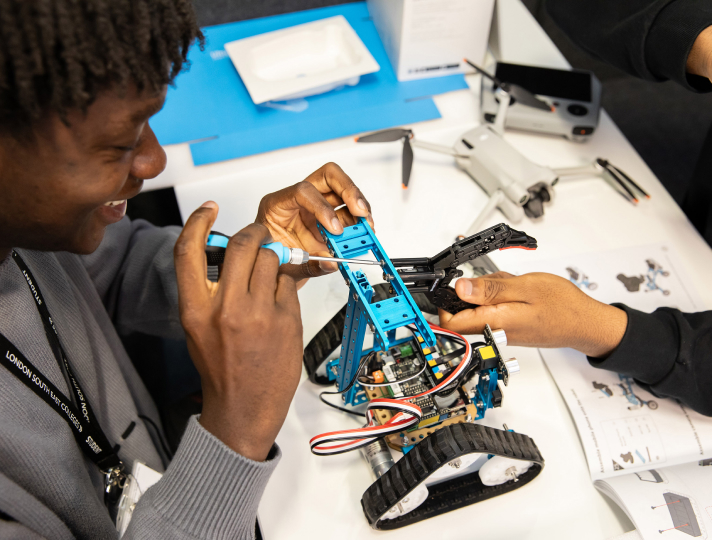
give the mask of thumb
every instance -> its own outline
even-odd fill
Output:
[[[472,304],[483,305],[494,305],[507,302],[523,301],[523,296],[517,278],[496,278],[489,276],[477,278],[462,278],[457,281],[455,285],[455,289],[457,294],[460,299]]]

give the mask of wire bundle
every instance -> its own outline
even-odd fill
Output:
[[[400,432],[415,424],[419,423],[422,417],[422,411],[419,406],[409,401],[439,392],[466,373],[472,358],[472,348],[469,342],[461,335],[429,323],[433,332],[462,342],[465,347],[465,353],[463,359],[449,375],[434,387],[417,395],[398,398],[379,398],[371,400],[367,406],[366,416],[367,425],[361,428],[324,433],[314,437],[310,440],[311,452],[317,455],[334,455],[354,450],[372,443],[377,439],[395,433]],[[397,411],[390,420],[381,426],[376,422],[374,409]],[[367,355],[359,366],[351,382],[344,391],[350,388],[356,381],[360,372],[370,355]],[[400,381],[395,381],[390,384],[396,384]]]

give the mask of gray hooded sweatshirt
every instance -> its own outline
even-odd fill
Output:
[[[195,417],[191,418],[176,454],[168,466],[156,436],[138,416],[145,415],[161,426],[156,408],[116,334],[137,331],[169,338],[183,337],[178,315],[176,283],[172,252],[179,228],[155,228],[144,221],[125,219],[109,228],[98,251],[88,256],[18,250],[39,284],[71,366],[111,444],[120,443],[119,456],[129,470],[136,459],[165,474],[161,480],[144,494],[135,510],[125,539],[253,539],[258,502],[281,453],[275,446],[266,462],[254,462],[234,452],[202,427]],[[103,502],[103,476],[77,445],[70,427],[60,415],[5,368],[0,365],[0,539],[116,539],[118,535]],[[0,331],[67,397],[71,393],[51,348],[29,287],[17,265],[9,257],[0,262]],[[125,441],[120,438],[132,421],[137,424]]]

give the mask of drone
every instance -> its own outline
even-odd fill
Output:
[[[357,143],[373,143],[403,141],[402,168],[402,186],[408,188],[414,159],[413,146],[453,156],[458,167],[465,171],[491,197],[464,236],[470,236],[479,230],[491,212],[498,208],[511,223],[520,223],[525,216],[534,219],[544,216],[544,205],[554,200],[554,187],[559,181],[582,177],[600,176],[633,203],[638,203],[638,193],[645,198],[649,196],[627,174],[604,159],[598,158],[587,166],[562,169],[555,169],[532,162],[504,139],[505,123],[510,105],[516,102],[533,109],[544,112],[554,112],[555,106],[545,101],[520,85],[500,80],[474,64],[465,60],[480,73],[494,83],[498,109],[492,122],[483,124],[463,134],[453,147],[449,147],[417,139],[410,128],[392,128],[364,135],[356,138]]]
[[[341,262],[338,267],[349,288],[349,301],[308,344],[304,351],[304,364],[311,383],[336,386],[336,391],[321,392],[320,398],[326,405],[361,418],[365,426],[317,435],[310,440],[311,453],[322,457],[359,449],[370,468],[374,481],[364,493],[360,504],[371,527],[378,530],[396,529],[524,487],[541,473],[545,462],[532,438],[508,428],[498,429],[478,423],[489,409],[503,406],[504,388],[519,371],[517,359],[503,357],[507,339],[504,330],[485,327],[482,341],[471,343],[462,336],[426,321],[424,313],[437,314],[439,308],[454,313],[474,307],[459,300],[451,283],[463,274],[459,267],[496,250],[515,248],[537,249],[537,240],[502,223],[456,242],[432,257],[390,259],[363,217],[357,223],[346,227],[338,236],[317,225],[326,245],[335,257],[346,259],[372,253],[383,269],[385,283],[371,285],[365,273]],[[341,397],[341,406],[325,399],[326,395]],[[393,452],[403,454],[396,463]]]

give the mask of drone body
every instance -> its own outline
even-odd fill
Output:
[[[466,132],[455,145],[457,165],[471,176],[477,183],[491,198],[488,206],[497,206],[510,223],[519,223],[526,215],[531,218],[537,218],[543,215],[543,203],[551,201],[553,197],[553,186],[558,180],[557,174],[552,169],[536,164],[527,158],[506,141],[502,137],[492,126],[485,124]],[[482,227],[479,219],[470,228],[473,234]]]
[[[519,85],[503,82],[470,63],[477,70],[496,84],[497,88],[493,93],[499,106],[492,123],[485,123],[463,134],[453,147],[426,142],[415,138],[412,130],[405,128],[388,129],[358,137],[356,141],[361,143],[403,141],[402,183],[404,188],[408,187],[413,161],[413,146],[454,156],[458,166],[463,170],[486,192],[490,199],[464,235],[469,236],[480,230],[484,222],[492,211],[498,207],[510,223],[519,223],[525,216],[535,219],[544,215],[544,204],[552,201],[554,196],[553,186],[563,178],[601,176],[617,191],[634,203],[638,202],[636,192],[647,198],[646,193],[627,175],[600,157],[587,166],[564,169],[553,169],[533,162],[522,154],[504,139],[505,123],[510,106],[515,100],[518,106],[536,110],[538,114],[556,114],[555,108]]]

